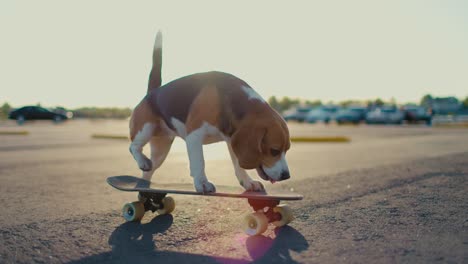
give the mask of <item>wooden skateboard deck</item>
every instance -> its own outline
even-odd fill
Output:
[[[158,184],[133,176],[121,175],[123,176],[116,176],[108,177],[107,180],[108,184],[117,189],[122,191],[150,193],[173,194],[195,195],[224,197],[253,199],[258,200],[281,200],[285,201],[298,200],[304,199],[302,195],[286,191],[279,192],[279,191],[258,192],[246,191],[239,187],[217,186],[217,192],[211,193],[205,193],[195,192],[193,184]]]
[[[108,177],[107,180],[108,184],[117,189],[122,191],[133,192],[139,192],[138,201],[125,204],[122,210],[123,217],[128,221],[138,221],[142,219],[146,211],[158,212],[160,214],[170,214],[175,208],[175,200],[166,194],[173,194],[192,195],[222,197],[241,198],[247,199],[254,212],[249,214],[244,217],[243,226],[244,231],[249,235],[257,235],[266,231],[269,222],[278,227],[286,225],[294,219],[292,209],[286,205],[280,205],[280,201],[285,200],[285,201],[302,200],[303,196],[295,193],[286,191],[280,192],[276,191],[254,192],[245,191],[241,188],[222,186],[217,186],[217,191],[213,193],[204,193],[196,192],[192,184],[156,184],[138,177],[124,175]]]

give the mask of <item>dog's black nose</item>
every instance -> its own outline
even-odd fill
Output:
[[[283,171],[281,174],[281,180],[285,180],[290,178],[290,174],[289,171]]]

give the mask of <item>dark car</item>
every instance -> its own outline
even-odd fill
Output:
[[[27,120],[52,120],[55,122],[59,122],[71,118],[72,115],[71,112],[57,112],[51,111],[45,108],[37,106],[27,106],[14,110],[9,113],[9,119],[18,120],[16,121],[20,124]]]
[[[404,119],[409,123],[417,123],[421,121],[425,122],[426,124],[430,125],[432,121],[432,116],[430,112],[425,107],[417,106],[404,106],[402,109],[404,113]]]
[[[357,124],[365,120],[367,111],[368,110],[364,107],[350,107],[343,109],[339,110],[335,116],[335,119],[338,124],[348,123],[352,123]]]

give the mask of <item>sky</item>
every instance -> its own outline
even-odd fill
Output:
[[[85,106],[107,106],[134,107],[145,94],[150,69],[153,43],[157,30],[163,31],[163,83],[197,72],[216,70],[232,73],[246,81],[263,97],[284,96],[329,102],[351,99],[393,98],[400,102],[418,101],[424,95],[468,97],[468,1],[401,0],[383,1],[376,0],[282,1],[120,1],[116,0],[42,1],[0,0],[0,104],[7,101],[14,106],[40,103],[45,106],[63,106],[71,108]]]

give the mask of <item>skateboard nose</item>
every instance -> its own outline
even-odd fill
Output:
[[[290,174],[289,171],[283,171],[281,174],[281,180],[285,180],[290,178]]]

